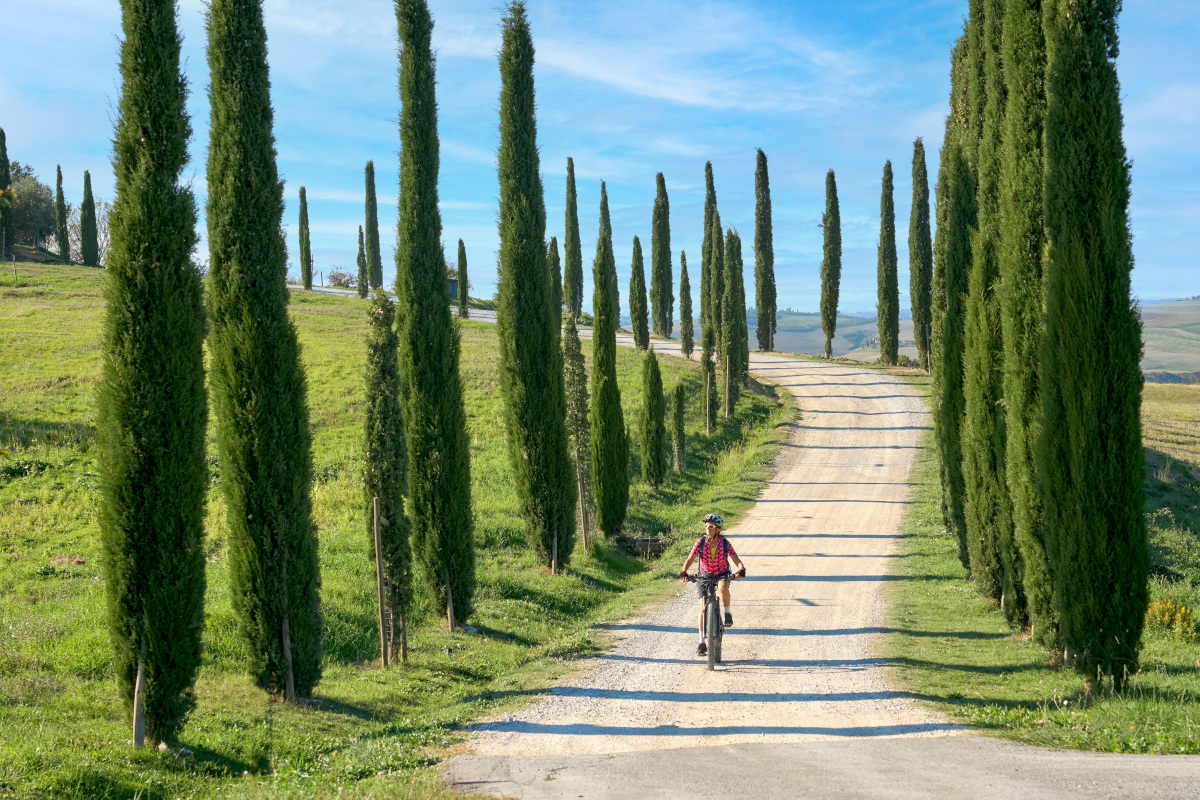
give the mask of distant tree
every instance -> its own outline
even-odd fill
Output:
[[[461,237],[458,241],[457,259],[458,303],[459,318],[464,319],[469,319],[469,285],[467,258],[465,246]]]
[[[0,259],[11,259],[12,248],[15,241],[15,230],[10,204],[9,208],[0,208]],[[15,177],[12,173],[7,152],[6,137],[3,128],[0,128],[0,189],[8,189],[15,181]]]
[[[674,298],[673,293],[673,270],[670,239],[669,202],[663,173],[659,172],[656,177],[656,198],[654,202],[652,215],[651,276],[650,297],[653,309],[653,331],[655,335],[669,339],[673,329]]]
[[[555,332],[561,336],[561,322],[563,306],[562,264],[560,259],[557,238],[553,236],[547,246],[546,259],[552,285],[552,296],[551,305],[555,323]]]
[[[822,217],[823,239],[823,257],[821,269],[821,282],[822,286],[820,306],[821,310],[822,327],[825,337],[825,358],[832,358],[832,341],[836,333],[836,329],[840,287],[842,251],[840,213],[836,182],[834,171],[830,169],[826,176],[826,208]]]
[[[364,234],[362,226],[359,226],[358,237],[357,271],[356,286],[359,297],[364,299],[368,296],[369,273],[364,241]]]
[[[674,470],[678,473],[683,473],[686,469],[686,443],[685,420],[685,394],[682,382],[676,384],[672,394],[671,416],[674,463]]]
[[[629,297],[629,307],[631,319],[631,326],[635,344],[638,349],[645,350],[649,345],[649,329],[643,254],[639,239],[636,235],[633,240],[633,249]]]
[[[576,189],[573,158],[567,157],[567,180],[564,243],[565,268],[563,282],[567,308],[577,320],[582,308],[583,296],[583,262],[579,228]]]
[[[62,175],[61,166],[58,165],[55,200],[55,230],[57,251],[63,263],[71,263],[69,236],[67,228],[67,221],[69,213],[64,197],[62,185]]]
[[[679,289],[680,313],[680,337],[681,351],[684,357],[690,358],[694,348],[694,324],[690,282],[687,269],[686,253],[681,250],[681,271]]]
[[[642,398],[643,404],[640,433],[642,476],[649,485],[655,488],[659,487],[665,477],[668,467],[666,459],[667,450],[665,416],[665,402],[660,369],[652,346],[643,360],[642,383]]]
[[[585,542],[588,529],[588,513],[591,476],[589,410],[586,367],[574,318],[569,314],[564,329],[562,344],[564,363],[564,382],[566,397],[566,422],[576,469],[576,481]]]
[[[305,187],[301,186],[299,192],[299,245],[302,283],[305,290],[312,290],[313,281],[312,258],[309,220]]]
[[[144,711],[145,733],[151,742],[174,742],[195,702],[194,681],[202,660],[206,555],[204,526],[208,479],[205,449],[207,414],[203,345],[205,326],[201,277],[189,258],[196,243],[196,202],[181,173],[188,160],[189,124],[174,1],[123,0],[119,71],[121,76],[112,162],[117,183],[112,243],[104,289],[105,303],[96,422],[100,485],[98,517],[108,621],[118,688],[127,709],[133,708],[136,688]]]
[[[38,247],[46,237],[55,232],[56,221],[54,191],[48,186],[40,182],[35,175],[29,174],[17,175],[17,170],[13,169],[14,176],[12,186],[15,196],[11,201],[6,215],[11,222],[14,232],[14,243],[22,242],[31,247]]]
[[[366,387],[363,445],[364,508],[371,508],[375,497],[380,498],[380,515],[390,523],[380,528],[391,625],[388,634],[391,653],[395,655],[401,649],[395,628],[398,620],[403,633],[413,597],[410,534],[411,528],[404,505],[407,488],[407,452],[400,396],[400,376],[398,356],[398,338],[394,329],[395,305],[384,290],[375,290],[371,296],[371,307],[368,313]],[[373,561],[375,554],[373,513],[365,515],[368,552]]]
[[[755,238],[754,242],[755,262],[757,328],[756,335],[759,350],[766,352],[774,350],[774,337],[776,329],[776,288],[775,281],[771,203],[767,159],[764,153],[760,148],[757,152],[757,163],[755,177],[756,208],[755,217]]]
[[[368,160],[365,166],[364,174],[365,184],[365,251],[367,260],[369,281],[371,290],[382,287],[382,271],[381,252],[374,165],[372,160]]]
[[[711,261],[713,244],[712,239],[713,216],[716,209],[716,196],[711,162],[706,162],[705,169],[706,192],[704,210],[701,268],[700,304],[701,310],[701,340],[704,333],[713,323],[711,287]]]
[[[431,49],[432,20],[425,0],[396,0],[399,41],[400,131],[399,199],[396,262],[397,326],[402,405],[408,451],[408,515],[411,523],[413,555],[438,610],[444,613],[449,605],[455,621],[464,621],[471,611],[476,582],[468,434],[459,367],[460,341],[446,301],[445,268],[441,245],[442,230],[437,189],[439,154],[436,113],[435,66]]]
[[[1041,421],[1039,350],[1043,332],[1043,255],[1046,239],[1043,209],[1046,46],[1042,22],[1042,0],[1009,0],[1004,9],[1003,60],[1008,91],[999,180],[1000,250],[1001,314],[1004,349],[1003,365],[1007,436],[1006,476],[1011,503],[1014,532],[1023,564],[1023,578],[1033,640],[1050,647],[1058,645],[1058,623],[1041,504],[1037,491],[1037,443]]]
[[[606,189],[602,181],[601,190],[600,228],[593,270],[593,313],[592,404],[590,421],[592,477],[597,526],[604,535],[610,537],[617,535],[624,525],[628,502],[629,448],[616,373],[616,313],[613,288],[617,280]]]
[[[895,365],[898,360],[899,317],[898,279],[894,205],[893,174],[890,159],[884,166],[881,202],[881,223],[878,247],[878,331],[882,364]]]
[[[209,349],[223,495],[227,511],[232,596],[251,675],[261,688],[280,687],[288,700],[310,695],[322,675],[323,643],[318,542],[311,514],[312,461],[306,383],[296,331],[287,313],[286,248],[282,234],[283,196],[276,165],[266,39],[261,1],[212,0],[207,17],[211,107],[207,215],[211,263],[207,294],[211,324]]]
[[[534,49],[524,2],[513,0],[502,21],[499,170],[500,198],[500,274],[497,303],[500,387],[505,409],[504,420],[520,512],[525,524],[528,543],[542,562],[553,569],[569,560],[574,543],[575,497],[565,423],[565,400],[560,345],[561,307],[554,309],[555,293],[547,260],[543,190],[540,175],[534,112]]]
[[[1040,384],[1044,415],[1038,450],[1038,481],[1063,641],[1092,689],[1102,674],[1118,692],[1136,671],[1148,594],[1149,555],[1144,510],[1144,457],[1140,432],[1141,378],[1141,324],[1130,282],[1133,259],[1129,221],[1129,161],[1122,137],[1121,97],[1115,63],[1118,55],[1116,4],[1069,4],[1061,0],[1047,0],[1046,26],[1045,219],[1048,243],[1045,262],[1045,332],[1041,345]]]
[[[930,371],[930,337],[931,285],[933,262],[930,216],[930,197],[925,152],[922,139],[918,137],[914,142],[912,169],[913,194],[908,241],[910,274],[910,308],[913,320],[914,338],[918,353],[918,360],[926,372]]]
[[[86,266],[95,267],[100,266],[96,209],[92,191],[91,181],[89,172],[85,170],[84,175],[84,189],[80,212],[81,239],[80,244],[80,262]]]

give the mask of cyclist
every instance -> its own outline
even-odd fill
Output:
[[[720,594],[724,609],[724,625],[728,628],[734,626],[730,608],[730,598],[729,582],[731,575],[729,564],[730,559],[739,569],[735,577],[745,577],[746,569],[728,539],[721,534],[723,519],[720,514],[711,513],[704,518],[705,534],[696,541],[679,574],[680,580],[686,580],[691,566],[698,555],[700,559],[699,576],[710,576],[720,579]],[[705,595],[702,583],[697,582],[700,601],[699,641],[697,656],[707,656],[707,648],[704,638],[704,611]]]

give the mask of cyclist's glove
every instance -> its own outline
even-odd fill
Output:
[[[746,570],[744,566],[738,570],[736,574],[736,578],[744,578],[746,575]]]
[[[681,570],[678,576],[681,579],[685,579],[689,576],[686,570]]]

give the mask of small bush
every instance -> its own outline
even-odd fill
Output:
[[[1194,615],[1193,611],[1186,606],[1169,599],[1163,598],[1150,603],[1146,613],[1146,627],[1149,631],[1164,632],[1186,642],[1195,642],[1200,638],[1197,634]]]
[[[349,289],[353,289],[357,288],[357,278],[349,273],[334,269],[327,274],[327,281],[330,286]]]

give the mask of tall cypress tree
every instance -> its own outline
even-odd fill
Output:
[[[1009,0],[1004,8],[1003,59],[1008,94],[999,178],[1000,248],[1001,314],[1004,349],[1003,364],[1007,435],[1006,473],[1014,531],[1024,568],[1023,578],[1033,639],[1047,646],[1057,645],[1058,625],[1037,484],[1036,446],[1041,420],[1039,377],[1039,348],[1043,331],[1043,253],[1045,242],[1043,215],[1046,45],[1042,28],[1042,0]]]
[[[583,297],[583,263],[579,227],[576,187],[573,160],[568,156],[567,163],[567,176],[564,242],[564,259],[565,267],[563,279],[563,290],[567,307],[576,321],[582,309]]]
[[[968,552],[977,589],[986,597],[1003,602],[1004,613],[1012,625],[1022,627],[1025,620],[1025,604],[1012,526],[1005,472],[1005,420],[1002,411],[1003,388],[999,269],[999,186],[1000,150],[1005,104],[1002,58],[1002,0],[986,0],[984,7],[983,61],[986,99],[977,159],[977,226],[972,239],[972,268],[969,280],[964,346],[964,417],[962,441]]]
[[[659,172],[656,177],[656,196],[652,213],[651,280],[650,295],[653,308],[653,332],[658,336],[669,338],[673,330],[674,297],[673,282],[673,270],[670,239],[669,202],[663,173]]]
[[[755,237],[754,241],[755,261],[757,329],[756,334],[759,350],[766,352],[774,350],[774,337],[776,330],[776,291],[774,266],[772,215],[767,159],[760,148],[757,152],[755,179],[756,208],[755,213]]]
[[[564,330],[562,344],[564,367],[564,386],[566,397],[566,421],[576,472],[576,481],[580,499],[581,520],[584,526],[584,533],[586,539],[588,498],[591,484],[590,431],[588,415],[589,403],[587,384],[588,378],[580,340],[573,316],[568,314]]]
[[[725,402],[724,413],[727,418],[732,417],[734,407],[740,394],[742,368],[740,362],[742,349],[740,339],[741,327],[738,320],[737,305],[737,287],[741,282],[740,243],[736,233],[731,229],[727,232],[724,259],[725,268],[724,293],[722,300],[722,325],[723,343],[720,349],[724,374],[724,396]]]
[[[681,250],[681,269],[679,295],[680,307],[680,339],[681,351],[684,357],[689,359],[694,349],[694,325],[690,283],[687,268],[686,253]]]
[[[597,527],[608,537],[617,536],[624,524],[628,502],[628,476],[629,452],[619,388],[616,375],[616,311],[613,300],[617,280],[606,189],[602,181],[601,192],[600,227],[593,269],[593,351],[591,384],[592,404],[590,420],[592,478]]]
[[[643,254],[639,239],[636,235],[633,240],[633,247],[629,299],[629,307],[631,319],[631,326],[635,344],[638,349],[645,350],[649,345],[649,329]]]
[[[458,294],[458,304],[459,318],[464,319],[469,319],[469,283],[467,259],[465,245],[461,237],[458,241],[457,260]]]
[[[150,741],[173,741],[195,703],[193,685],[201,660],[205,583],[204,513],[208,480],[205,452],[207,409],[203,356],[204,318],[201,277],[189,259],[196,242],[196,200],[180,176],[187,159],[190,124],[186,110],[186,81],[180,69],[180,39],[173,0],[123,0],[120,69],[122,81],[114,139],[115,201],[106,282],[100,385],[97,400],[97,436],[101,481],[99,520],[109,626],[118,688],[127,708],[133,705],[136,679],[140,671],[146,681],[142,701]]]
[[[642,377],[643,401],[640,436],[641,444],[641,461],[643,478],[651,487],[659,488],[668,471],[665,415],[666,409],[661,374],[654,350],[651,346],[644,360]]]
[[[712,217],[709,287],[710,295],[710,324],[713,329],[714,340],[718,355],[718,361],[723,364],[724,356],[725,330],[723,326],[726,264],[725,266],[725,241],[722,231],[719,211],[714,207]]]
[[[840,288],[842,250],[840,216],[835,173],[831,168],[826,174],[826,207],[822,217],[823,241],[823,256],[821,268],[821,299],[820,303],[822,327],[825,338],[825,358],[832,358],[832,341],[836,333],[836,328]]]
[[[1074,653],[1075,668],[1094,682],[1098,672],[1110,675],[1115,690],[1136,670],[1147,601],[1148,546],[1144,516],[1144,459],[1140,433],[1141,373],[1141,324],[1129,281],[1133,263],[1128,219],[1129,163],[1122,138],[1122,115],[1116,61],[1118,55],[1117,4],[1074,4],[1048,0],[1045,18],[1047,58],[1045,137],[1045,220],[1048,245],[1045,264],[1045,331],[1041,346],[1040,388],[1045,420],[1040,434],[1038,482],[1064,645]]]
[[[893,174],[890,159],[885,164],[882,183],[880,236],[878,246],[877,288],[878,296],[878,332],[881,362],[886,365],[896,365],[898,358],[899,316],[898,279],[894,203]]]
[[[309,220],[305,187],[301,186],[299,192],[299,225],[298,229],[302,284],[305,290],[312,290],[312,259]]]
[[[469,442],[459,368],[460,340],[445,298],[445,265],[440,242],[442,230],[437,191],[439,157],[435,89],[435,65],[431,50],[432,19],[425,0],[397,0],[396,11],[399,37],[400,137],[399,198],[396,260],[397,325],[402,404],[408,450],[408,513],[412,528],[413,555],[436,606],[444,612],[452,595],[454,620],[465,621],[471,610],[476,583],[470,484]]]
[[[89,172],[85,170],[84,175],[84,186],[83,197],[80,210],[81,252],[81,262],[86,266],[95,267],[99,266],[98,234],[94,200]]]
[[[357,273],[356,286],[359,297],[364,299],[368,296],[369,273],[364,241],[364,234],[362,226],[359,226],[358,234]]]
[[[922,138],[918,137],[914,142],[912,169],[913,195],[908,240],[910,275],[910,307],[913,323],[914,339],[918,354],[918,360],[926,372],[930,371],[930,357],[931,285],[933,269],[933,259],[930,217],[930,194],[925,152]]]
[[[296,331],[287,314],[286,247],[282,237],[283,190],[276,167],[266,41],[261,1],[215,0],[208,7],[207,20],[211,110],[207,216],[211,269],[208,290],[212,387],[217,423],[217,441],[229,533],[229,554],[233,602],[247,656],[249,672],[261,687],[278,686],[288,699],[311,694],[321,675],[323,643],[317,535],[311,515],[312,458],[305,379]]]
[[[546,259],[552,285],[551,291],[552,297],[551,303],[552,311],[556,324],[555,330],[560,334],[563,303],[562,266],[559,254],[558,242],[556,237],[552,237],[547,246]]]
[[[704,209],[701,272],[700,302],[701,336],[703,340],[703,332],[713,325],[711,279],[712,237],[713,216],[716,210],[716,196],[711,162],[706,162],[705,169],[706,192]]]
[[[381,253],[374,166],[372,160],[368,160],[365,166],[364,174],[365,182],[365,216],[366,254],[370,288],[375,289],[382,287],[382,270]]]
[[[727,236],[727,244],[725,256],[726,272],[725,284],[731,300],[730,315],[726,317],[728,323],[730,340],[734,345],[734,350],[736,369],[734,377],[738,384],[745,384],[748,378],[749,344],[746,302],[744,286],[744,266],[741,237],[736,231],[730,231],[731,236]]]
[[[553,308],[555,299],[544,240],[546,222],[537,148],[534,109],[534,49],[523,0],[513,0],[502,23],[499,172],[500,194],[500,273],[497,307],[500,348],[500,385],[505,404],[505,425],[521,516],[525,522],[528,544],[547,565],[568,562],[574,542],[575,496],[565,423],[565,399],[559,338],[562,312]]]
[[[721,390],[716,381],[714,358],[715,352],[714,333],[711,326],[702,333],[702,348],[701,361],[705,388],[703,393],[706,433],[711,434],[715,424],[717,408],[719,404],[718,400]]]
[[[66,206],[62,185],[62,177],[61,166],[57,166],[57,172],[55,202],[55,214],[56,224],[55,231],[58,253],[63,263],[67,264],[71,262],[70,246],[67,225],[68,212]]]
[[[0,259],[7,259],[11,258],[15,232],[14,221],[11,213],[0,206]],[[3,128],[0,128],[0,190],[9,188],[12,180],[10,163],[7,152],[6,137]]]
[[[380,498],[380,513],[390,524],[381,527],[382,550],[388,591],[387,597],[392,625],[391,635],[393,652],[399,649],[394,630],[396,621],[403,623],[412,603],[412,554],[410,542],[411,527],[403,504],[407,486],[407,454],[400,396],[400,376],[398,356],[398,338],[394,329],[395,305],[384,290],[375,290],[371,296],[371,306],[368,313],[366,387],[366,407],[364,413],[364,456],[363,460],[364,508],[371,508],[375,497]],[[375,554],[373,513],[365,514],[367,548],[373,560]]]

